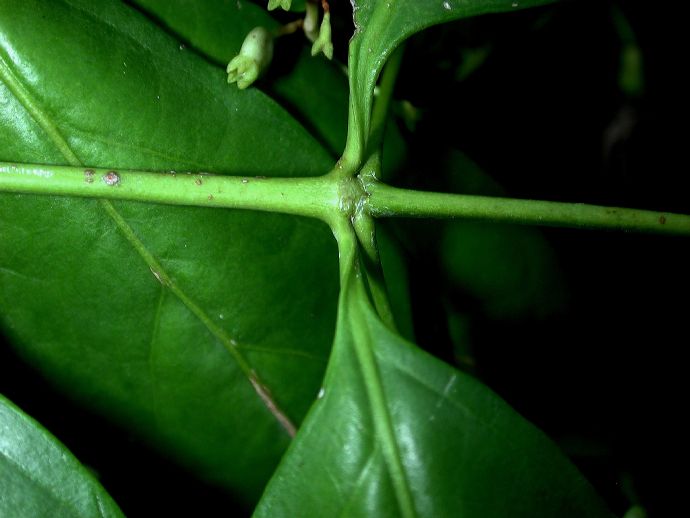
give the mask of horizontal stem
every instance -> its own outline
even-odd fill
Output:
[[[690,216],[671,213],[573,203],[556,202],[415,191],[397,188],[373,181],[366,186],[369,196],[367,204],[369,212],[375,217],[412,217],[461,218],[546,226],[609,229],[667,234],[690,235]]]
[[[317,218],[330,223],[343,209],[340,202],[342,183],[330,176],[295,178],[238,177],[195,172],[152,172],[64,166],[49,166],[0,162],[0,192],[11,192],[129,200],[156,203],[269,211]],[[582,204],[425,192],[394,188],[375,181],[368,181],[365,186],[367,193],[366,208],[373,217],[409,217],[462,218],[550,226],[612,229],[669,234],[690,235],[690,216],[663,212]]]
[[[170,172],[161,173],[66,166],[49,166],[6,163],[0,161],[0,192],[10,192],[117,199],[168,204],[247,209],[285,213],[328,220],[338,203],[337,184],[324,177],[292,178],[236,177],[204,173]]]

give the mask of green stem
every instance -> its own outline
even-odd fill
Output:
[[[376,149],[380,144],[385,128],[385,122],[389,104],[402,59],[403,47],[399,48],[392,54],[381,75],[381,81],[376,105],[372,111],[374,85],[378,74],[375,70],[366,71],[358,70],[359,58],[355,45],[351,44],[348,60],[349,65],[350,93],[348,116],[348,131],[345,149],[340,160],[340,168],[334,173],[340,176],[354,176],[364,161],[368,150]],[[357,80],[365,75],[367,80],[361,81]]]
[[[151,172],[65,166],[49,166],[0,162],[0,192],[13,192],[48,195],[79,196],[94,198],[118,199],[168,204],[257,210],[284,213],[321,219],[332,226],[334,218],[344,210],[341,206],[341,182],[329,175],[319,177],[297,178],[238,177],[197,173]],[[418,217],[475,219],[535,225],[611,229],[667,234],[690,235],[690,215],[582,204],[414,191],[387,186],[368,176],[363,183],[366,193],[364,211],[375,217]]]
[[[667,234],[690,235],[690,216],[672,213],[571,203],[504,198],[416,191],[396,188],[371,180],[365,187],[368,193],[367,209],[373,217],[413,217],[458,218],[485,220],[534,225],[565,227],[609,229]]]
[[[169,204],[261,210],[313,217],[329,221],[338,203],[337,184],[325,177],[293,178],[236,177],[201,173],[172,172],[159,173],[66,166],[46,166],[0,162],[0,191],[129,200]]]
[[[371,130],[367,145],[369,150],[374,151],[380,150],[381,145],[385,131],[389,108],[392,98],[393,92],[402,61],[405,46],[403,44],[395,50],[389,59],[382,73],[378,92],[372,113]]]
[[[395,432],[395,427],[391,413],[385,388],[373,348],[376,338],[372,336],[367,325],[362,325],[366,317],[362,314],[361,309],[352,317],[351,326],[353,337],[353,346],[362,374],[369,402],[378,442],[381,447],[398,504],[401,517],[406,518],[415,518],[417,515],[409,482],[402,460],[402,456]],[[366,294],[361,291],[355,295],[360,300],[366,300]]]
[[[341,291],[338,314],[352,335],[351,345],[361,372],[366,392],[377,442],[380,448],[389,473],[401,514],[405,518],[412,518],[416,516],[414,501],[403,463],[395,432],[395,426],[390,411],[385,388],[374,350],[375,342],[368,324],[367,308],[369,300],[362,276],[362,268],[360,250],[354,229],[347,217],[335,219],[333,229],[338,243],[341,273]]]
[[[396,331],[395,321],[390,303],[376,242],[376,232],[374,219],[369,215],[365,213],[360,213],[355,216],[352,223],[363,253],[361,257],[363,264],[368,285],[375,308],[383,323],[388,326],[391,330]]]

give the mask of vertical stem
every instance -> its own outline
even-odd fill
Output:
[[[367,145],[368,150],[372,151],[380,149],[383,140],[390,104],[392,99],[392,95],[402,62],[405,47],[403,43],[394,52],[389,59],[382,73],[377,97],[376,97],[372,115],[371,129]]]
[[[366,159],[368,152],[379,147],[385,128],[385,122],[392,93],[399,70],[404,50],[402,45],[394,51],[382,73],[378,97],[372,111],[373,84],[370,93],[368,81],[359,82],[355,79],[361,75],[357,70],[358,58],[355,47],[351,44],[348,58],[349,62],[350,94],[348,120],[348,131],[346,145],[340,163],[341,169],[336,173],[340,176],[352,176],[357,173],[359,168]],[[357,99],[365,101],[358,104]]]
[[[367,214],[361,213],[354,217],[353,225],[359,241],[364,252],[362,260],[364,263],[364,268],[369,289],[377,312],[384,324],[392,330],[396,331],[395,321],[386,286],[377,246],[376,244],[375,223],[373,218]]]
[[[374,351],[375,339],[372,335],[364,308],[358,304],[352,304],[354,311],[350,316],[352,319],[353,345],[361,370],[369,402],[377,438],[382,450],[383,455],[392,483],[401,516],[405,518],[415,518],[417,515],[411,490],[403,462],[395,431],[395,427],[388,404],[386,392]],[[354,300],[366,300],[363,286],[361,282],[351,288],[355,292],[351,294]]]

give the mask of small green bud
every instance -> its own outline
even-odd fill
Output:
[[[280,7],[286,11],[290,9],[292,0],[269,0],[268,3],[268,10],[270,11]]]
[[[239,89],[244,89],[251,85],[261,74],[265,70],[272,59],[273,49],[273,39],[270,33],[264,27],[257,27],[248,33],[243,43],[239,54],[230,61],[226,70],[228,74],[228,83],[238,82],[237,83]]]
[[[333,58],[333,46],[331,38],[330,12],[326,12],[323,18],[317,39],[313,44],[311,51],[313,57],[321,51],[329,60]]]

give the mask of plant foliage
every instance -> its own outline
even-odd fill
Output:
[[[427,27],[481,14],[510,11],[552,3],[548,0],[353,0],[354,32],[349,48],[347,78],[335,63],[312,58],[306,44],[290,57],[277,49],[271,71],[258,85],[241,91],[227,83],[224,70],[254,26],[277,31],[281,24],[261,5],[245,1],[137,0],[129,4],[110,0],[0,0],[0,160],[8,162],[190,174],[201,188],[208,173],[247,179],[311,177],[331,173],[341,197],[326,222],[293,215],[204,207],[176,207],[155,203],[9,193],[0,194],[0,324],[18,352],[47,378],[84,405],[100,411],[146,439],[209,482],[230,490],[259,516],[602,517],[610,514],[591,486],[550,439],[475,378],[414,345],[404,264],[398,242],[383,234],[380,265],[373,219],[360,210],[367,186],[360,179],[386,176],[390,162],[403,160],[400,128],[385,127],[386,93],[373,95],[385,65],[403,41]],[[97,481],[49,434],[5,399],[0,399],[0,516],[120,516],[120,511]],[[450,280],[485,302],[489,313],[500,316],[539,312],[544,300],[560,303],[560,281],[549,250],[537,233],[459,222],[438,231]],[[466,190],[491,194],[501,190],[455,154],[449,169],[467,169]],[[517,250],[521,257],[512,270],[502,271],[501,258]],[[484,254],[467,255],[468,247]]]

